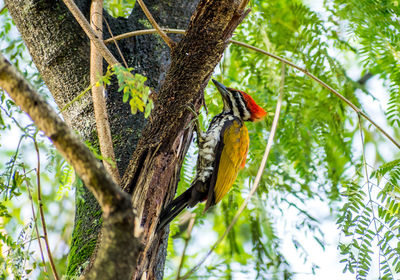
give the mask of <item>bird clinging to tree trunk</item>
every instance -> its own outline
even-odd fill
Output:
[[[158,230],[163,228],[167,224],[173,220],[185,207],[194,207],[197,203],[207,200],[205,210],[219,202],[231,188],[236,178],[240,168],[244,167],[249,146],[249,140],[248,131],[243,121],[256,121],[262,119],[267,113],[246,93],[242,91],[226,87],[222,84],[212,79],[222,97],[223,103],[223,111],[213,118],[206,133],[200,132],[199,126],[197,130],[199,147],[196,175],[189,189],[171,202],[161,213]]]

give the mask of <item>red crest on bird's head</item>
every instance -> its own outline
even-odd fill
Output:
[[[251,115],[250,121],[256,121],[260,120],[267,115],[267,113],[263,108],[258,105],[250,95],[243,91],[238,90],[242,95],[245,101],[247,109],[248,109]]]

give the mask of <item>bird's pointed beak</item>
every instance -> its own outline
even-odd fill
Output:
[[[215,85],[223,98],[225,101],[228,97],[228,88],[221,83],[213,79],[212,80],[212,81]]]

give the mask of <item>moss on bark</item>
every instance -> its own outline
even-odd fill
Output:
[[[68,257],[68,264],[66,274],[69,277],[78,276],[88,267],[90,258],[92,255],[96,247],[97,241],[101,227],[101,218],[102,212],[97,202],[92,194],[81,184],[75,187],[77,191],[75,224],[70,245],[70,251]]]

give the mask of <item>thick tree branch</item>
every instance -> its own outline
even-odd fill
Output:
[[[130,165],[133,170],[126,171],[122,183],[123,187],[129,190],[136,182],[134,176],[139,174],[133,172],[140,167],[136,165],[142,155],[139,151],[157,147],[165,138],[174,139],[165,144],[171,146],[175,139],[178,130],[183,128],[191,112],[187,107],[198,101],[216,65],[222,56],[224,50],[234,30],[247,14],[248,11],[238,15],[237,4],[232,6],[232,1],[200,1],[185,36],[176,47],[173,52],[171,65],[160,91],[157,102],[152,114],[154,120],[146,128],[136,151]],[[168,108],[176,108],[172,111]]]
[[[242,0],[238,8],[238,11],[241,12],[245,9],[248,4],[250,0]]]
[[[5,0],[8,9],[43,79],[53,96],[59,108],[63,107],[78,94],[87,88],[89,84],[89,39],[62,1],[44,0],[37,1],[25,0]],[[87,189],[79,187],[79,194],[85,200],[76,200],[76,206],[75,227],[71,244],[67,272],[67,277],[74,277],[84,274],[89,271],[98,255],[91,253],[99,247],[96,243],[99,230],[102,225],[100,208],[95,199]],[[107,90],[107,105],[115,152],[118,159],[118,166],[120,173],[124,172],[139,139],[145,123],[143,116],[130,114],[130,104],[123,104],[121,96],[117,91],[118,85],[114,82]],[[159,83],[165,79],[165,73],[170,62],[169,48],[154,36],[135,38],[130,38],[119,44],[122,54],[127,59],[128,67],[135,67],[135,73],[139,73],[148,77],[148,85],[159,91]],[[177,28],[187,28],[189,19],[196,7],[199,0],[172,0],[146,1],[147,6],[160,26],[173,26]],[[90,141],[97,147],[95,131],[95,121],[90,94],[63,112],[63,116],[68,125],[80,134],[83,139]],[[105,16],[113,32],[117,34],[143,29],[147,21],[139,5],[135,5],[130,18],[113,18],[106,13]],[[158,279],[162,279],[166,248],[164,241],[157,250],[149,251],[154,264],[154,269]],[[90,0],[73,0],[88,20]],[[109,46],[110,50],[117,59],[122,62],[114,46]],[[126,230],[127,236],[131,237],[131,233]],[[179,166],[174,169],[179,173]],[[133,261],[130,266],[135,267]],[[106,31],[104,36],[109,36]]]
[[[134,234],[135,226],[135,216],[133,212],[129,196],[120,190],[100,163],[72,130],[61,120],[53,109],[44,100],[25,80],[9,62],[0,53],[0,85],[18,105],[30,116],[37,126],[41,130],[50,138],[58,150],[74,168],[78,175],[95,196],[102,208],[104,221],[103,236],[94,266],[89,275],[89,279],[129,279],[133,271],[132,263],[136,262],[140,244]],[[119,260],[114,260],[116,256],[125,256]]]

